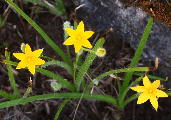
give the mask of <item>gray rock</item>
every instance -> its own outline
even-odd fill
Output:
[[[125,41],[130,43],[131,47],[135,49],[137,45],[139,42],[141,36],[147,23],[149,16],[147,13],[140,8],[134,6],[126,7],[123,4],[123,3],[118,0],[73,0],[73,1],[77,6],[76,11],[78,18],[86,22],[90,26],[93,31],[99,32],[107,29],[111,27],[113,28],[115,32],[121,36]],[[171,24],[170,26],[160,22],[160,21],[155,20],[152,31],[149,38],[148,43],[145,48],[143,55],[143,60],[155,60],[156,57],[158,57],[160,61],[161,73],[165,75],[166,76],[170,76],[171,78],[171,69],[170,71],[171,63]]]

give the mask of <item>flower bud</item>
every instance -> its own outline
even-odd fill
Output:
[[[106,54],[106,49],[102,48],[98,48],[95,53],[98,57],[104,57]]]

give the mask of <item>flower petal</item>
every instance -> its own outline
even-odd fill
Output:
[[[144,93],[140,94],[140,96],[138,98],[137,104],[141,104],[147,101],[149,98],[148,94]]]
[[[151,86],[151,83],[147,76],[146,75],[143,79],[143,85],[146,87]]]
[[[39,58],[38,58],[34,61],[35,63],[33,64],[37,65],[41,65],[45,63],[45,61]]]
[[[44,49],[40,49],[33,51],[33,55],[36,57],[38,57],[42,54],[43,50]]]
[[[29,67],[28,65],[28,69],[34,76],[35,72],[35,65],[30,65]]]
[[[154,96],[150,98],[150,101],[152,105],[155,109],[157,112],[158,106],[158,102],[156,97]]]
[[[157,80],[155,81],[151,84],[154,89],[157,89],[160,85],[160,80]]]
[[[74,37],[70,37],[62,44],[67,45],[73,45],[75,41]]]
[[[75,30],[74,30],[70,28],[66,28],[65,30],[69,36],[74,36],[75,34]]]
[[[83,46],[87,48],[92,48],[92,47],[91,43],[87,40],[84,40]]]
[[[13,57],[14,55],[17,59],[21,60],[24,59],[25,55],[24,53],[13,53]]]
[[[85,32],[84,31],[84,24],[82,20],[77,27],[76,31],[80,32],[81,33]]]
[[[164,92],[160,90],[157,89],[156,91],[157,91],[156,95],[157,93],[157,97],[168,97],[168,95]]]
[[[74,43],[75,52],[77,53],[81,50],[82,46],[81,44],[77,43],[75,45]]]
[[[129,87],[133,90],[139,92],[144,92],[145,90],[144,86],[137,86],[135,87]]]
[[[16,68],[17,69],[21,69],[27,67],[27,65],[25,61],[23,60],[20,62],[19,62]]]
[[[87,39],[88,39],[95,33],[92,31],[86,31],[85,30],[84,35],[86,38]]]
[[[31,53],[32,53],[31,47],[27,44],[25,46],[25,52],[26,54]]]

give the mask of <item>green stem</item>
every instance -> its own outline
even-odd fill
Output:
[[[92,49],[82,48],[82,50],[92,53],[96,54],[95,53],[95,51],[91,50]]]

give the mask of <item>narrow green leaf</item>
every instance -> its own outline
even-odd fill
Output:
[[[107,76],[109,76],[111,74],[116,74],[126,72],[127,73],[137,71],[149,71],[149,67],[134,67],[132,68],[126,68],[114,70],[109,71],[102,74],[101,74],[94,79],[95,80],[99,81],[100,80]]]
[[[72,67],[67,64],[61,61],[56,60],[52,60],[50,61],[49,61],[42,65],[42,67],[46,67],[52,65],[56,65],[65,69],[72,75],[73,75],[73,69],[71,68]]]
[[[18,97],[20,97],[20,94],[16,85],[16,82],[14,77],[13,70],[12,66],[8,64],[6,64],[7,69],[8,73],[8,74],[10,85],[14,93],[12,93]],[[5,54],[6,60],[10,61],[10,53],[6,51],[5,50]]]
[[[55,115],[54,120],[58,120],[59,118],[60,113],[61,113],[65,106],[70,100],[71,99],[68,99],[64,100],[58,109]]]
[[[139,62],[140,59],[144,48],[146,44],[152,28],[153,24],[153,19],[151,16],[148,21],[148,24],[147,24],[143,34],[141,38],[140,42],[135,52],[135,54],[130,64],[130,67],[136,67]],[[128,85],[132,77],[133,73],[134,72],[129,72],[131,73],[127,73],[125,77],[125,79],[123,83],[123,86],[124,87],[120,88],[124,90]]]
[[[131,96],[126,99],[123,105],[124,106],[125,106],[129,103],[136,99],[138,96],[138,94],[135,94]]]
[[[153,19],[154,18],[150,17],[147,24],[143,34],[140,41],[138,46],[135,52],[135,54],[130,64],[130,67],[136,67],[138,64],[142,54],[144,48],[146,44],[152,28],[153,24]],[[125,79],[122,86],[120,91],[119,92],[119,103],[122,104],[124,100],[126,94],[124,94],[125,89],[127,89],[127,86],[128,88],[130,82],[132,78],[133,72],[128,72],[130,73],[126,73],[125,78]]]
[[[75,83],[77,87],[77,91],[79,91],[80,87],[81,84],[84,78],[85,72],[86,74],[89,69],[92,63],[96,57],[97,56],[93,53],[89,53],[84,62],[81,66],[80,68],[79,66],[79,70],[76,76]],[[98,48],[103,46],[104,42],[104,38],[102,38],[98,40],[95,45],[93,49],[93,51],[96,51]]]
[[[92,99],[102,101],[113,104],[113,105],[117,105],[116,99],[113,97],[104,95],[92,94],[84,94],[84,95],[81,93],[54,93],[50,94],[46,94],[33,96],[30,97],[17,99],[5,102],[0,103],[0,109],[4,108],[13,107],[11,106],[21,105],[21,104],[23,105],[27,103],[36,101],[40,100],[55,99],[64,99],[62,98],[66,99],[79,98]]]
[[[167,80],[166,78],[162,78],[157,76],[152,75],[148,75],[147,74],[148,78],[156,80],[168,81]],[[145,74],[142,73],[134,72],[133,75],[138,76],[143,76]]]
[[[2,90],[0,90],[0,96],[4,97],[4,98],[12,100],[18,98],[16,96],[8,93]]]
[[[72,91],[75,91],[75,89],[74,85],[73,85],[68,81],[59,75],[55,74],[54,73],[44,69],[40,68],[36,68],[36,72],[38,72],[51,78],[58,81],[61,85]]]

